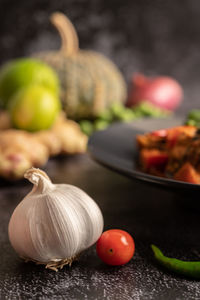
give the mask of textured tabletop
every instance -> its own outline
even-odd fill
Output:
[[[1,222],[0,233],[0,299],[114,299],[124,300],[135,299],[182,299],[200,299],[200,282],[187,280],[163,271],[155,263],[150,247],[151,242],[157,244],[170,256],[189,259],[198,259],[200,246],[199,233],[199,217],[200,209],[193,200],[195,196],[189,195],[184,197],[169,191],[161,190],[156,187],[128,179],[101,167],[91,160],[86,154],[68,159],[54,159],[49,162],[46,170],[54,182],[64,182],[76,185],[84,190],[96,200],[103,212],[105,224],[104,229],[117,228],[126,230],[135,238],[136,251],[132,260],[126,265],[122,267],[110,267],[103,264],[96,255],[95,246],[84,252],[79,261],[74,263],[71,268],[65,267],[56,273],[41,266],[36,266],[31,263],[24,263],[15,253],[8,242],[7,227],[9,218],[14,208],[30,189],[31,185],[22,182],[12,187],[2,187],[0,195],[0,218]]]

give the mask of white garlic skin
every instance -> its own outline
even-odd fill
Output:
[[[97,241],[103,230],[103,217],[99,208],[92,198],[88,196],[85,192],[75,186],[63,184],[52,184],[50,180],[40,175],[44,172],[37,174],[37,169],[31,169],[36,171],[31,173],[31,178],[26,177],[35,184],[32,190],[19,204],[15,209],[10,220],[8,229],[10,242],[17,253],[22,257],[46,264],[53,261],[58,261],[72,258],[79,254]]]

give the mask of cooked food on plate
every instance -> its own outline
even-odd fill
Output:
[[[171,178],[177,180],[196,184],[200,184],[200,131],[197,126],[186,125],[176,127],[167,129],[163,129],[137,136],[137,141],[139,148],[139,156],[140,168],[145,172],[154,175]]]

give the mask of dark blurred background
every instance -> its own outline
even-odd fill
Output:
[[[100,0],[17,0],[0,0],[0,64],[11,58],[27,55],[40,50],[59,48],[60,40],[56,31],[49,22],[49,15],[55,11],[62,11],[71,19],[77,30],[80,42],[80,47],[100,51],[113,60],[119,67],[125,76],[128,84],[130,84],[132,73],[137,71],[150,75],[162,74],[172,76],[182,84],[185,92],[184,104],[177,110],[180,114],[191,108],[200,108],[200,0],[194,0]]]

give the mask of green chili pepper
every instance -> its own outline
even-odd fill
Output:
[[[89,136],[90,135],[93,133],[94,129],[93,123],[91,121],[87,120],[81,120],[79,123],[80,127],[83,132],[84,133]]]
[[[111,122],[113,121],[113,117],[111,111],[112,110],[105,110],[105,111],[99,114],[97,119],[99,120],[99,119],[110,123]]]
[[[195,279],[200,279],[200,261],[185,261],[173,258],[171,258],[164,256],[160,249],[154,245],[151,245],[151,247],[154,253],[154,255],[159,264],[163,266],[170,271],[172,271],[181,275],[182,275]]]
[[[200,110],[198,109],[194,109],[190,111],[188,115],[188,119],[191,119],[196,121],[200,121]]]
[[[200,109],[195,109],[191,110],[188,114],[185,124],[187,125],[191,125],[195,126],[199,128],[200,126]]]
[[[107,126],[108,128],[109,123],[103,120],[99,119],[97,119],[94,124],[95,131],[96,130],[102,130],[106,128]]]

